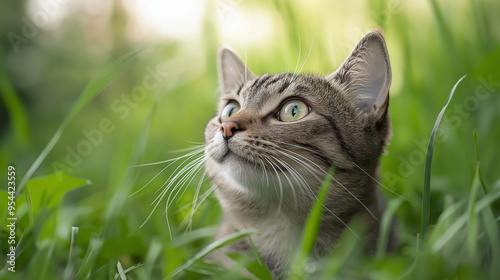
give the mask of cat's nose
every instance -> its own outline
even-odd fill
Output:
[[[228,139],[234,135],[237,131],[241,130],[241,126],[238,122],[234,121],[226,121],[222,123],[219,130],[222,131],[224,139]]]

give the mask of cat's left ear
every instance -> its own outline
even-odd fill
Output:
[[[226,94],[239,87],[247,81],[255,79],[256,77],[246,66],[236,53],[229,49],[224,47],[220,47],[218,53],[218,67],[219,83],[222,94]]]
[[[349,56],[343,63],[338,70],[327,76],[327,80],[340,84],[348,94],[352,94],[357,96],[359,103],[358,103],[366,116],[375,114],[377,119],[381,119],[387,111],[389,95],[389,90],[391,83],[392,75],[389,57],[385,40],[380,30],[376,29],[369,32],[360,40]]]

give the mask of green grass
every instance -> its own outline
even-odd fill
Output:
[[[362,34],[380,25],[384,29],[393,68],[390,111],[394,132],[387,155],[383,155],[380,182],[398,195],[380,188],[389,205],[382,219],[377,249],[373,255],[366,255],[357,237],[347,230],[327,257],[314,261],[308,258],[321,214],[321,195],[308,221],[292,276],[305,279],[496,279],[500,272],[500,187],[498,151],[500,108],[500,31],[500,4],[493,1],[369,1],[359,4],[340,4],[329,1],[277,1],[270,2],[227,1],[224,7],[269,14],[275,24],[273,36],[248,45],[221,39],[212,7],[222,3],[207,5],[201,35],[193,41],[166,39],[159,45],[134,41],[121,28],[119,7],[109,21],[113,40],[109,50],[97,53],[78,29],[85,25],[79,21],[83,15],[71,14],[55,29],[44,29],[15,55],[5,37],[1,48],[0,111],[6,117],[0,141],[0,166],[15,165],[17,174],[16,227],[17,252],[16,273],[6,272],[5,259],[8,249],[8,228],[4,206],[7,200],[5,189],[0,189],[0,211],[3,215],[0,249],[0,279],[271,279],[255,249],[247,255],[228,255],[236,261],[232,268],[223,268],[207,261],[207,254],[240,238],[251,238],[256,233],[250,230],[213,242],[222,213],[213,194],[208,196],[192,217],[192,229],[186,231],[185,220],[190,218],[191,202],[211,187],[207,180],[201,184],[201,193],[197,193],[198,176],[166,209],[164,200],[147,222],[157,191],[182,162],[177,162],[161,173],[163,165],[130,167],[165,160],[184,154],[171,152],[190,147],[192,142],[202,142],[204,126],[213,115],[217,97],[216,49],[223,40],[248,59],[249,67],[257,74],[281,72],[302,64],[312,48],[302,73],[328,73],[338,66]],[[141,86],[148,69],[160,67],[170,74],[157,87],[146,90],[146,98],[128,109],[129,115],[113,111],[113,101],[124,107],[121,95],[130,95],[136,86]],[[93,131],[105,117],[115,126],[75,167],[68,163],[68,147],[74,149],[86,139],[82,131]],[[23,11],[2,3],[12,15],[2,17],[1,31],[21,33]],[[385,252],[391,220],[396,216],[402,244],[395,252]],[[349,226],[357,232],[363,231],[363,224],[355,219]],[[66,166],[60,173],[52,168],[55,162]],[[452,87],[465,73],[466,78],[447,95]],[[138,53],[132,49],[146,49]]]
[[[425,165],[425,170],[424,185],[422,197],[422,208],[421,225],[420,237],[425,240],[429,225],[430,205],[430,192],[431,174],[431,170],[434,147],[440,123],[441,123],[444,114],[451,100],[456,89],[459,84],[465,77],[464,75],[455,85],[451,91],[445,105],[444,106],[438,116],[434,126],[432,130],[427,151]]]

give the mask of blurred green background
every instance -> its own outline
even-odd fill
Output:
[[[87,84],[93,81],[114,61],[127,54],[139,51],[126,65],[119,65],[116,77],[72,119],[53,148],[34,173],[33,178],[65,173],[27,183],[31,191],[39,186],[43,191],[31,195],[32,210],[22,201],[18,202],[17,238],[21,240],[15,274],[2,270],[0,275],[19,279],[106,278],[116,274],[118,261],[126,268],[143,263],[134,276],[143,279],[163,278],[212,241],[221,213],[214,196],[209,196],[196,212],[189,231],[182,223],[188,215],[199,178],[195,178],[170,208],[167,215],[172,235],[171,239],[165,213],[166,198],[162,200],[147,222],[140,227],[152,211],[157,192],[182,161],[161,172],[167,163],[133,168],[128,166],[162,161],[186,154],[181,150],[202,143],[205,124],[215,113],[217,95],[216,49],[224,44],[236,50],[256,74],[275,73],[300,69],[302,73],[326,74],[335,70],[366,31],[380,26],[384,31],[392,65],[393,79],[391,90],[390,112],[393,124],[393,137],[382,162],[381,183],[405,199],[396,210],[403,246],[386,260],[387,266],[371,259],[369,268],[383,275],[396,278],[412,265],[419,230],[425,154],[432,127],[453,86],[462,75],[468,75],[458,87],[442,122],[433,158],[431,192],[431,224],[436,223],[443,210],[457,202],[468,200],[476,168],[476,151],[472,132],[476,128],[478,137],[478,155],[485,184],[489,189],[499,185],[500,93],[500,2],[491,0],[429,1],[387,0],[367,1],[288,1],[116,0],[96,1],[34,0],[30,1],[2,1],[0,5],[0,161],[2,182],[6,182],[7,165],[15,165],[18,184],[71,111]],[[481,269],[464,259],[449,264],[444,254],[419,277],[479,277]],[[3,259],[8,250],[4,215],[1,249]],[[185,279],[204,276],[202,267],[184,274]],[[71,226],[79,228],[76,242],[71,246]],[[490,203],[495,218],[499,216],[500,202]],[[389,201],[396,198],[391,192],[381,189]],[[8,203],[3,191],[0,211]],[[203,181],[202,191],[209,190],[209,181]]]

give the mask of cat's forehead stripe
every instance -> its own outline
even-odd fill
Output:
[[[268,82],[263,86],[268,87],[275,83],[279,81],[283,78],[283,74],[279,74],[277,75],[273,75],[273,78],[268,81]]]
[[[290,82],[292,79],[294,75],[290,73],[279,73],[281,74],[268,75],[270,74],[265,74],[259,77],[252,81],[252,82],[248,87],[248,89],[255,91],[262,89],[268,88],[272,85],[280,81],[283,81],[283,85],[281,87],[278,91],[280,93],[284,91],[290,84]]]
[[[266,74],[256,79],[252,85],[251,84],[250,88],[255,88],[255,89],[259,88],[268,80],[273,76]]]
[[[242,89],[244,84],[240,84],[240,85],[236,93],[236,95],[240,95],[241,89]]]
[[[287,80],[283,83],[283,84],[278,91],[278,93],[282,93],[290,86],[291,82]]]

